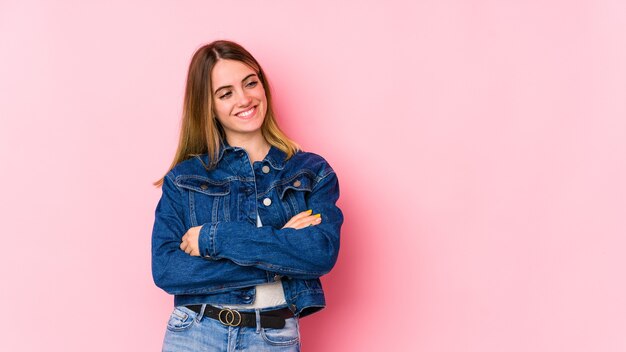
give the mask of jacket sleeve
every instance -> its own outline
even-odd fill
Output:
[[[205,223],[200,231],[199,246],[201,255],[208,256],[216,260],[226,258],[240,265],[251,266],[294,278],[305,279],[317,278],[329,272],[337,261],[340,241],[340,229],[343,222],[343,214],[336,204],[339,197],[339,188],[337,176],[332,169],[328,173],[318,177],[319,181],[314,186],[307,201],[308,208],[321,215],[322,223],[297,230],[292,228],[278,229],[271,226],[256,227],[253,223],[242,221]]]
[[[188,229],[184,222],[184,213],[182,191],[174,184],[169,173],[164,179],[162,187],[162,195],[155,212],[155,220],[152,235],[152,273],[155,284],[170,294],[207,294],[250,285],[253,281],[258,283],[259,279],[265,279],[269,276],[266,271],[250,266],[240,266],[229,260],[211,260],[201,257],[189,255],[179,248],[182,237]]]

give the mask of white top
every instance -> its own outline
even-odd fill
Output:
[[[280,279],[275,282],[257,285],[256,286],[256,293],[255,300],[252,304],[232,305],[226,305],[223,307],[234,309],[252,309],[273,307],[286,304],[282,282]],[[257,227],[261,227],[262,225],[260,218],[257,213]]]

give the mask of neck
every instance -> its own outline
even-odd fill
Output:
[[[269,151],[270,145],[265,139],[260,132],[250,135],[234,135],[226,136],[229,146],[239,147],[243,148],[247,153],[250,159],[251,163],[263,160]]]

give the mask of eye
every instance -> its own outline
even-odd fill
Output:
[[[219,99],[223,100],[230,97],[233,94],[231,93],[233,92],[229,91],[225,93],[220,96],[219,95]]]
[[[245,85],[250,88],[251,88],[255,87],[258,83],[258,81],[251,81]]]

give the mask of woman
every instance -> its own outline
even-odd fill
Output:
[[[319,277],[329,272],[336,262],[343,214],[336,204],[339,194],[337,176],[327,162],[316,154],[304,152],[280,130],[275,119],[268,81],[258,62],[240,45],[227,41],[216,41],[200,48],[193,56],[188,72],[180,140],[174,160],[165,176],[154,184],[162,187],[162,196],[156,208],[152,240],[152,266],[154,283],[174,297],[174,309],[168,321],[163,351],[300,351],[298,319],[322,309],[326,303]]]

